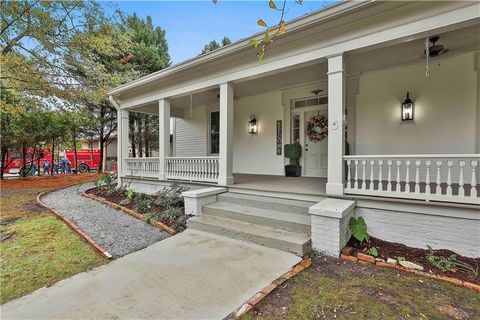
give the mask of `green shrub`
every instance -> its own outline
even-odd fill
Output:
[[[109,187],[112,186],[113,182],[113,178],[109,175],[103,175],[98,177],[97,177],[94,183],[95,186],[98,187],[105,186]]]
[[[451,255],[448,257],[444,257],[435,255],[434,250],[429,246],[427,246],[429,252],[426,257],[429,262],[434,266],[443,272],[450,271],[455,268],[471,274],[475,277],[479,277],[479,269],[478,264],[474,267],[462,261],[457,260],[455,254]]]
[[[134,210],[140,213],[144,213],[148,211],[149,208],[150,210],[151,201],[148,195],[142,193],[137,196],[136,201],[134,208]]]
[[[185,228],[186,227],[186,223],[187,221],[190,217],[184,214],[182,215],[176,219],[172,226],[175,230],[177,230],[181,228]]]
[[[145,220],[148,224],[149,223],[152,221],[158,221],[158,216],[154,213],[149,213],[145,215]]]
[[[126,199],[122,199],[119,204],[123,206],[128,205],[130,204],[131,200],[127,198]]]
[[[166,208],[173,207],[183,203],[183,198],[181,194],[189,189],[185,186],[176,181],[174,181],[169,187],[165,187],[154,195],[154,203],[159,206]]]
[[[176,207],[168,207],[162,214],[162,219],[169,222],[170,223],[174,223],[177,219],[183,215],[183,211],[180,208]]]
[[[378,255],[378,251],[376,247],[370,247],[367,252],[374,257],[377,257]]]
[[[134,194],[134,192],[132,188],[127,188],[125,192],[125,196],[130,200],[132,200],[132,198]]]
[[[368,241],[369,239],[369,235],[367,231],[367,226],[365,221],[363,217],[359,217],[357,218],[351,217],[349,221],[348,227],[351,232],[353,237],[362,243],[364,240]]]
[[[293,143],[295,144],[285,144],[284,147],[284,152],[285,158],[293,159],[297,159],[301,157],[301,145],[297,143]]]

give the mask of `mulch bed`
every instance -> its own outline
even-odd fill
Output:
[[[480,277],[476,278],[472,275],[462,270],[450,271],[446,271],[444,272],[433,266],[427,258],[429,251],[425,249],[413,248],[402,244],[384,241],[370,236],[369,243],[365,242],[361,243],[353,237],[348,242],[347,246],[354,248],[355,251],[365,253],[369,247],[376,247],[378,251],[378,258],[388,259],[387,258],[397,259],[397,257],[404,257],[406,261],[410,261],[418,264],[424,267],[425,271],[438,275],[450,277],[480,285]],[[456,260],[467,263],[475,268],[480,265],[480,258],[471,258],[459,255],[450,250],[440,249],[434,251],[435,256],[449,257],[452,255],[456,255]]]
[[[131,210],[136,211],[135,209],[136,201],[139,195],[138,193],[134,193],[130,202],[128,203],[120,203],[126,198],[124,192],[125,191],[119,191],[109,192],[105,189],[100,187],[87,190],[86,191],[87,194],[92,194],[101,197],[110,202],[112,202],[120,205]],[[178,233],[184,231],[186,227],[183,225],[176,224],[172,224],[171,222],[161,218],[161,215],[166,208],[159,206],[154,203],[150,204],[149,212],[156,213],[158,217],[158,221],[164,224],[173,229]],[[137,212],[139,213],[145,216],[145,213]]]

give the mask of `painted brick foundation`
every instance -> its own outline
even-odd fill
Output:
[[[449,217],[436,215],[379,209],[367,208],[357,206],[355,210],[355,216],[362,216],[365,220],[367,224],[369,234],[377,238],[387,241],[401,243],[413,247],[425,248],[428,244],[434,249],[449,249],[461,255],[472,257],[480,257],[480,209],[475,213],[472,212],[472,218]]]

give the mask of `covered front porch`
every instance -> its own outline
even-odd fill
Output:
[[[119,167],[120,176],[138,177],[168,181],[176,180],[204,184],[211,184],[246,190],[338,197],[374,197],[470,204],[480,204],[479,169],[479,107],[478,94],[479,72],[478,34],[480,30],[478,25],[439,30],[396,41],[391,41],[298,62],[287,67],[283,65],[268,71],[262,71],[262,63],[254,75],[237,72],[236,79],[215,84],[192,85],[184,92],[173,91],[153,102],[133,104],[119,111],[120,124],[124,145],[120,147],[123,161]],[[160,127],[159,158],[128,158],[125,145],[129,111],[158,114]],[[290,162],[284,156],[284,144],[299,143],[303,151],[298,163],[302,166],[301,178],[284,178],[284,166]],[[328,120],[328,137],[318,141],[310,139],[306,131],[310,118],[324,115]],[[435,35],[446,50],[430,57],[426,66],[425,43],[433,47],[430,35]],[[404,108],[408,92],[413,103],[410,112]],[[253,117],[256,121],[256,132],[249,132],[248,124]],[[174,140],[170,148],[170,134]],[[429,76],[424,75],[428,66]]]

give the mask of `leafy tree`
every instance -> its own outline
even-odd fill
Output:
[[[2,0],[0,4],[2,15],[2,23],[0,34],[2,72],[1,79],[2,85],[7,89],[15,89],[23,93],[38,96],[56,95],[61,96],[70,93],[69,89],[77,84],[70,80],[63,63],[63,53],[70,39],[87,25],[91,25],[104,18],[101,10],[97,3],[90,1],[67,0],[61,1],[48,1],[28,0],[16,1]]]
[[[220,43],[218,42],[214,39],[204,46],[204,47],[201,54],[205,54],[206,53],[228,45],[231,44],[231,40],[227,37],[225,36],[221,41]]]
[[[154,27],[150,16],[147,16],[146,20],[141,19],[135,14],[127,17],[123,16],[122,17],[121,31],[130,34],[132,46],[131,51],[124,59],[131,63],[132,67],[142,76],[166,68],[171,64],[170,57],[168,53],[168,47],[165,35],[165,31],[159,27]]]

